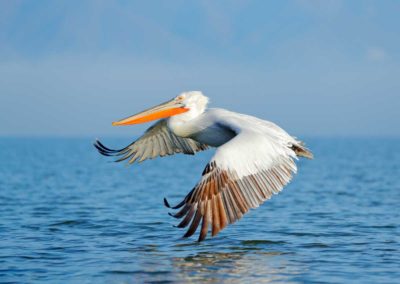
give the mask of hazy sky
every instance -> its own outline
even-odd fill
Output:
[[[10,1],[2,0],[0,4],[0,135],[35,135],[80,136],[137,135],[144,127],[112,127],[111,122],[168,99],[185,90],[201,90],[211,98],[211,105],[254,115],[276,122],[295,136],[366,136],[400,136],[400,1],[310,1],[98,1]]]

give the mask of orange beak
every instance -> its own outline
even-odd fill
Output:
[[[183,113],[189,111],[189,109],[184,107],[183,103],[178,102],[175,99],[151,108],[139,113],[121,120],[112,123],[113,126],[117,126],[137,124],[143,123],[164,118]]]

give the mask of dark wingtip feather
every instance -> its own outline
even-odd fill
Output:
[[[309,159],[314,159],[314,156],[312,152],[307,148],[306,148],[304,143],[302,142],[301,141],[299,145],[292,145],[292,149],[298,157],[303,157]]]
[[[169,203],[165,197],[164,198],[164,204],[167,208],[171,208],[170,204]]]
[[[186,215],[189,210],[190,210],[191,206],[189,205],[185,205],[180,211],[174,214],[172,213],[167,213],[171,216],[177,219],[179,219]]]
[[[178,209],[182,207],[185,203],[185,200],[183,200],[178,204],[174,206],[171,206],[167,200],[168,199],[164,198],[164,205],[168,208],[174,209]]]
[[[195,206],[191,206],[190,210],[189,211],[184,218],[177,226],[179,228],[183,228],[187,226],[190,222],[191,221],[194,214],[196,210],[196,208]]]
[[[117,153],[121,151],[119,150],[117,150],[111,149],[107,147],[103,144],[97,139],[96,139],[95,143],[101,150],[102,148],[102,151],[109,153]]]
[[[95,139],[97,140],[93,143],[93,146],[97,149],[99,153],[105,156],[110,156],[110,154],[103,148],[101,142],[100,144],[99,140]]]
[[[125,153],[125,151],[124,151],[126,148],[118,150],[111,149],[107,147],[103,144],[102,144],[97,138],[93,144],[94,146],[98,151],[99,153],[105,156],[117,156]]]
[[[184,234],[183,238],[187,238],[193,235],[196,231],[198,227],[202,216],[200,210],[198,209],[193,219],[192,220],[191,224],[189,228],[185,234]]]

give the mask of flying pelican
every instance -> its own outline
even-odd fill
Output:
[[[159,120],[146,131],[144,135],[123,149],[117,150],[109,149],[97,140],[94,145],[100,153],[106,156],[116,156],[118,161],[128,160],[130,164],[161,156],[172,155],[176,153],[192,154],[213,147],[217,147],[214,155],[204,169],[201,179],[180,203],[172,207],[164,197],[164,203],[168,208],[175,209],[183,208],[174,214],[169,213],[172,217],[184,219],[176,226],[180,228],[189,227],[184,237],[189,237],[193,235],[201,222],[201,226],[198,242],[206,238],[210,225],[212,237],[217,234],[229,224],[233,223],[239,219],[252,208],[256,208],[274,194],[278,193],[291,180],[292,174],[298,170],[294,161],[299,157],[313,158],[313,154],[305,147],[304,143],[291,136],[276,124],[247,115],[237,113],[222,109],[213,108],[207,109],[208,98],[198,91],[183,92],[171,100],[111,124],[115,126],[138,124],[155,120]]]

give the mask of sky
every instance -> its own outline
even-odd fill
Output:
[[[92,137],[137,135],[148,126],[112,127],[111,122],[135,113],[169,99],[184,91],[200,90],[211,99],[210,107],[220,107],[273,121],[295,136],[347,137],[368,136],[400,137],[400,1],[339,0],[247,1],[106,1],[65,0],[15,1],[0,0],[0,136],[77,136]]]

